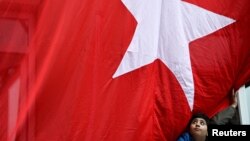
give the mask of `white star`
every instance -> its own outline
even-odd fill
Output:
[[[180,84],[184,92],[189,104],[191,110],[193,109],[194,93],[194,85],[189,52],[189,42],[207,35],[234,22],[234,20],[221,15],[216,14],[192,4],[178,0],[123,0],[123,2],[128,9],[133,15],[138,23],[132,40],[117,70],[113,76],[114,78],[153,62],[154,60],[159,59],[171,70]]]

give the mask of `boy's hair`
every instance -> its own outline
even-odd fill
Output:
[[[193,121],[193,119],[197,118],[201,118],[205,120],[207,125],[209,125],[209,117],[203,113],[200,112],[198,113],[193,114],[193,115],[190,120],[188,126],[190,126],[192,121]]]

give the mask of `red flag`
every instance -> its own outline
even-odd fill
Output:
[[[189,43],[190,59],[194,83],[194,106],[192,111],[181,85],[172,71],[161,59],[156,59],[150,63],[116,78],[112,77],[120,64],[136,32],[138,21],[127,7],[119,0],[59,0],[21,0],[12,1],[2,0],[0,4],[0,69],[1,74],[0,79],[0,140],[11,140],[16,139],[22,141],[57,141],[61,140],[88,141],[132,141],[136,140],[143,141],[174,141],[184,129],[193,111],[203,111],[210,116],[228,106],[230,90],[238,88],[250,79],[250,56],[249,39],[250,9],[248,0],[235,1],[231,0],[211,0],[207,2],[195,0],[187,0],[186,2],[218,14],[234,19],[234,23],[203,37],[197,39]],[[143,5],[143,1],[139,3]]]

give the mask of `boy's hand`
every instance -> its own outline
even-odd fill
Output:
[[[232,96],[232,102],[231,106],[235,108],[237,107],[238,103],[237,94],[238,96],[238,91],[235,93],[233,89]]]

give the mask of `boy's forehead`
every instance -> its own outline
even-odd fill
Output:
[[[206,120],[202,118],[198,117],[196,118],[195,118],[191,121],[205,121],[206,123]]]

